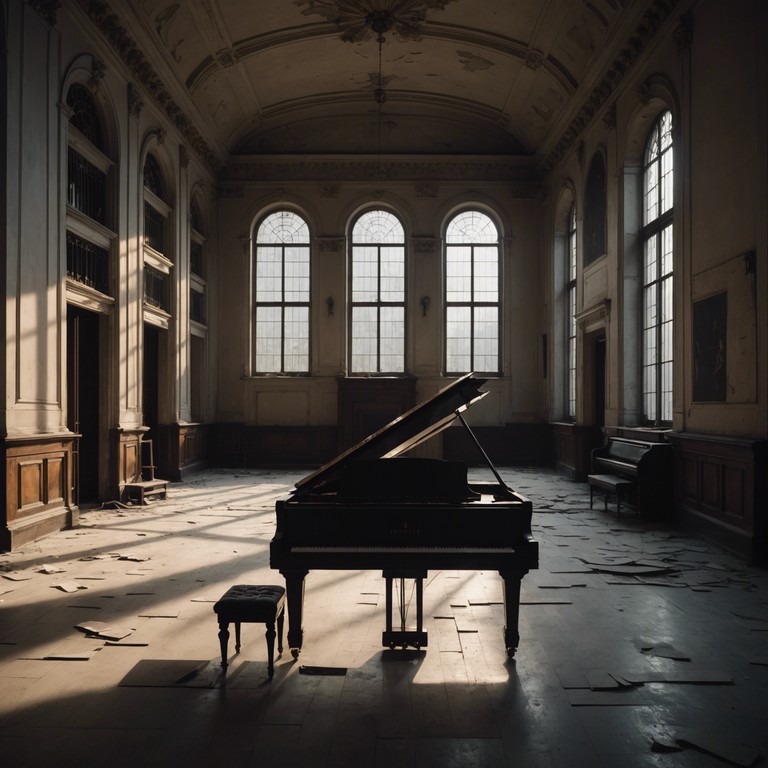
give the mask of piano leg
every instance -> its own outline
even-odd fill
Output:
[[[286,571],[280,570],[286,581],[286,596],[289,625],[287,636],[288,644],[293,658],[297,659],[301,650],[303,638],[302,616],[303,610],[304,586],[304,579],[308,572],[307,570],[293,571]]]
[[[523,570],[499,571],[500,575],[503,580],[504,608],[505,612],[504,641],[508,656],[513,657],[517,649],[520,637],[518,629],[520,596],[521,581],[523,576],[527,573],[528,569]]]

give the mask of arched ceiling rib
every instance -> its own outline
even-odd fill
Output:
[[[542,159],[559,152],[584,121],[583,110],[591,97],[590,115],[605,102],[606,95],[593,96],[615,59],[625,53],[627,42],[645,24],[650,5],[656,18],[667,18],[678,0],[398,0],[274,0],[258,4],[250,0],[111,0],[76,0],[97,23],[109,17],[107,37],[118,48],[122,32],[141,50],[162,84],[164,106],[184,113],[176,122],[193,124],[195,134],[225,163],[233,155],[259,152],[332,154],[373,151],[380,131],[382,150],[393,154],[420,153],[512,154]],[[378,44],[368,14],[388,11],[382,51],[381,87],[387,99],[379,106],[373,97],[378,84]]]

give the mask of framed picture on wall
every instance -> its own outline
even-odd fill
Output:
[[[724,291],[693,303],[694,373],[693,400],[700,402],[726,402],[727,340],[727,292]]]

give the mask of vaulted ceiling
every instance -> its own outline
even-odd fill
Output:
[[[541,159],[556,151],[577,123],[600,111],[626,68],[676,4],[674,0],[314,0],[113,0],[108,5],[109,17],[119,22],[163,83],[173,104],[186,116],[212,154],[224,162],[234,154],[341,154],[346,153],[516,155]],[[383,18],[382,43],[372,27]],[[585,105],[592,103],[591,112],[584,117]]]

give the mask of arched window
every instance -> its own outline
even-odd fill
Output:
[[[207,278],[206,249],[206,230],[197,200],[193,200],[190,211],[189,253],[190,265],[190,316],[191,320],[201,325],[206,325],[206,300]]]
[[[74,127],[96,148],[103,152],[105,148],[104,143],[103,130],[96,106],[89,90],[81,84],[76,83],[71,86],[67,95],[67,104],[73,112],[70,118],[70,125]]]
[[[157,159],[151,152],[146,156],[143,168],[144,214],[144,251],[145,303],[152,307],[169,313],[171,304],[169,275],[173,266],[172,253],[169,243],[169,220],[171,208],[167,200],[168,196],[164,177]]]
[[[68,213],[66,240],[68,277],[103,294],[109,294],[109,249],[112,242],[103,227],[109,224],[109,206],[108,181],[111,162],[105,154],[104,131],[93,96],[85,86],[75,83],[68,90],[66,101],[71,113],[69,121],[67,167],[67,205],[83,217]]]
[[[403,373],[405,369],[405,238],[404,229],[398,218],[388,211],[374,210],[362,214],[353,225],[350,275],[351,281],[351,315],[350,372],[356,374],[364,373],[381,374]]]
[[[480,211],[470,210],[459,213],[448,224],[445,237],[445,367],[447,374],[459,374],[472,371],[494,374],[500,373],[500,298],[501,264],[499,250],[499,235],[497,227],[490,217]]]
[[[257,228],[254,249],[254,372],[260,374],[300,374],[309,372],[310,239],[309,226],[299,215],[291,211],[283,210],[268,215]]]
[[[567,414],[570,419],[575,420],[576,414],[576,291],[577,250],[576,229],[576,215],[575,204],[569,209],[567,225],[566,262],[567,323],[567,353],[568,357],[567,372]]]
[[[654,122],[645,149],[643,184],[643,227],[642,231],[643,253],[643,408],[645,421],[650,424],[667,424],[672,422],[673,390],[673,184],[672,117],[670,111],[665,111]]]

